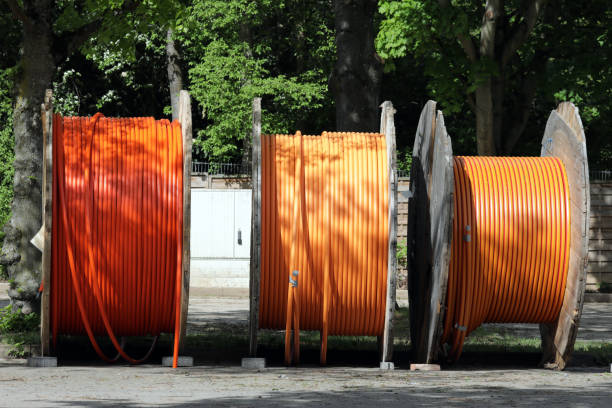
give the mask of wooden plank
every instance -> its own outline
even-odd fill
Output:
[[[547,367],[561,370],[565,368],[573,349],[581,314],[587,277],[587,267],[589,235],[590,207],[590,197],[585,137],[581,121],[576,108],[572,104],[562,103],[557,110],[552,112],[548,120],[542,142],[542,156],[558,157],[563,163],[566,169],[570,193],[570,214],[572,221],[572,237],[570,245],[570,257],[564,299],[558,321],[552,324],[541,324],[542,343],[543,353],[542,364]]]
[[[612,263],[612,251],[612,247],[608,246],[606,250],[589,250],[588,254],[588,258],[589,262],[608,263]]]
[[[608,262],[589,262],[586,267],[588,273],[594,274],[612,272],[612,264]]]
[[[612,239],[599,239],[591,238],[589,241],[589,252],[594,251],[608,251],[612,250]]]
[[[610,229],[601,228],[597,228],[592,225],[591,224],[591,228],[589,232],[589,238],[592,240],[611,240],[612,243],[612,228]]]
[[[433,155],[430,197],[430,204],[432,251],[432,265],[429,301],[429,309],[427,313],[428,321],[427,354],[426,363],[431,363],[438,360],[438,353],[442,346],[441,341],[450,261],[453,230],[453,207],[454,181],[452,144],[445,127],[443,113],[439,111],[436,120],[436,125]]]
[[[612,270],[611,272],[601,273],[599,275],[599,282],[612,283]]]
[[[603,205],[605,206],[600,205],[596,206],[592,205],[591,208],[591,217],[608,217],[612,218],[612,206]]]
[[[186,335],[186,330],[188,313],[190,278],[190,238],[191,216],[191,180],[192,158],[192,116],[190,94],[185,90],[181,90],[179,96],[179,121],[181,125],[183,148],[183,231],[182,272],[181,304],[180,321],[180,337],[179,350],[184,351]]]
[[[41,326],[40,330],[41,340],[41,352],[42,356],[48,356],[50,353],[50,310],[51,272],[52,234],[52,212],[53,174],[52,170],[53,162],[52,158],[53,146],[53,100],[52,90],[47,89],[45,94],[44,101],[41,107],[41,112],[43,135],[43,176],[42,207],[44,235],[44,241],[42,259],[42,277],[43,291],[41,301]]]
[[[393,358],[393,320],[395,308],[396,292],[397,256],[396,258],[397,244],[398,183],[396,175],[397,165],[396,138],[394,120],[395,109],[390,101],[385,101],[381,106],[382,110],[381,115],[381,133],[385,135],[387,151],[388,179],[388,195],[389,199],[388,216],[388,255],[387,278],[387,295],[386,300],[385,323],[382,341],[382,349],[381,362],[391,362]]]
[[[254,98],[252,106],[252,202],[251,237],[250,278],[249,284],[250,292],[249,333],[249,357],[255,357],[257,353],[257,339],[259,308],[260,284],[260,266],[261,244],[261,98]]]
[[[426,341],[427,332],[425,314],[429,307],[429,284],[432,264],[429,209],[429,187],[431,168],[423,162],[431,160],[424,157],[429,155],[429,145],[433,145],[436,115],[436,102],[428,101],[421,113],[415,137],[412,154],[410,190],[412,195],[408,207],[407,262],[408,275],[407,277],[409,301],[410,305],[409,311],[410,331],[413,354],[413,358],[419,363],[425,362],[427,354]]]
[[[591,205],[593,209],[593,207],[602,206],[607,206],[608,208],[612,208],[612,195],[599,195],[591,193]]]
[[[591,194],[596,195],[612,195],[612,185],[609,184],[591,183],[591,190],[592,188]]]

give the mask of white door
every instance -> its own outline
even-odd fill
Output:
[[[191,286],[195,287],[218,288],[248,288],[249,279],[251,207],[251,190],[211,189],[192,189],[191,222]]]

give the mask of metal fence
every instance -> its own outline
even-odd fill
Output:
[[[198,162],[192,162],[192,174],[197,175],[207,174],[210,175],[251,175],[252,173],[250,164],[245,165],[233,163],[220,163]],[[399,178],[409,178],[409,171],[403,170],[398,170],[397,173]]]
[[[238,163],[221,163],[199,162],[192,162],[192,174],[197,175],[205,174],[212,175],[230,175],[234,176],[241,175],[251,175],[252,173],[250,164],[245,165]],[[612,170],[591,170],[589,173],[590,181],[599,182],[604,182],[608,181],[612,182]],[[409,178],[409,171],[405,170],[398,170],[397,172],[399,178]]]
[[[192,162],[192,174],[197,175],[201,174],[218,175],[251,175],[251,164],[244,165],[239,163],[221,163],[199,162]]]
[[[612,170],[590,170],[589,175],[590,181],[600,181],[598,182],[607,181],[612,181]]]

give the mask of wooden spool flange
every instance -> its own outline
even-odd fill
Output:
[[[52,90],[48,89],[45,94],[44,102],[41,107],[41,116],[43,132],[43,225],[41,229],[43,234],[42,261],[42,276],[43,290],[41,300],[41,355],[46,356],[51,354],[50,313],[50,294],[52,289],[50,280],[51,270],[52,209],[53,175],[52,167],[53,137],[53,119]],[[182,277],[180,323],[180,351],[184,349],[189,298],[190,266],[190,231],[191,197],[192,138],[192,124],[191,103],[189,93],[181,89],[179,100],[179,120],[181,127],[183,146],[183,230],[182,239],[183,243],[182,262]]]
[[[383,335],[379,338],[381,363],[386,363],[386,367],[393,367],[387,363],[392,361],[393,351],[393,321],[396,297],[397,243],[397,194],[398,189],[396,147],[396,138],[394,120],[395,109],[390,101],[385,101],[381,106],[380,133],[384,135],[387,149],[387,161],[389,204],[388,213],[389,224],[387,278],[387,292]],[[261,168],[261,98],[254,98],[252,106],[252,203],[250,269],[249,289],[250,297],[249,326],[249,357],[254,358],[257,354],[257,335],[259,326],[261,268]]]
[[[588,250],[590,211],[590,187],[585,134],[577,108],[571,103],[565,102],[560,104],[556,110],[552,111],[547,122],[542,143],[541,157],[558,157],[564,164],[569,184],[571,228],[570,239],[570,257],[564,298],[559,317],[555,323],[540,325],[543,355],[541,363],[545,367],[560,370],[564,369],[573,350],[582,311],[586,281],[586,272],[588,260]]]
[[[449,269],[452,234],[453,200],[454,179],[453,175],[452,146],[444,124],[443,112],[436,112],[436,102],[428,101],[421,114],[415,139],[412,159],[410,188],[412,193],[408,210],[408,230],[407,243],[408,265],[408,282],[411,335],[413,359],[416,363],[430,364],[438,359]]]
[[[408,211],[408,274],[411,336],[413,347],[413,358],[415,362],[429,364],[438,360],[442,349],[441,339],[445,308],[452,235],[454,181],[451,142],[447,134],[442,113],[435,113],[435,102],[428,101],[421,114],[414,144],[411,173],[411,198]],[[583,303],[588,255],[588,238],[590,203],[588,169],[584,131],[577,109],[570,103],[563,103],[550,115],[543,138],[541,155],[558,157],[565,166],[569,183],[571,210],[571,246],[566,288],[562,308],[556,323],[541,325],[543,355],[542,366],[562,370],[566,365],[574,345]]]

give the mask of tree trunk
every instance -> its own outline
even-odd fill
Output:
[[[378,131],[379,125],[379,100],[382,72],[382,63],[376,53],[374,43],[375,38],[374,19],[377,8],[377,0],[334,0],[337,58],[335,68],[330,78],[330,88],[334,96],[336,105],[336,127],[338,131]]]
[[[491,83],[491,79],[488,79],[485,84],[482,85],[477,88],[475,100],[476,104],[476,125],[477,147],[478,155],[485,156],[492,156],[496,154],[494,139],[494,118],[493,99]]]
[[[31,20],[23,25],[22,56],[20,63],[20,76],[16,84],[17,96],[14,112],[13,128],[15,141],[14,182],[14,196],[11,209],[11,218],[6,224],[4,230],[6,234],[0,260],[7,268],[11,283],[9,294],[13,308],[28,313],[38,308],[35,299],[40,282],[41,254],[29,241],[41,227],[42,217],[41,195],[42,181],[42,140],[41,105],[44,99],[45,89],[51,86],[54,72],[56,68],[52,53],[53,34],[51,23],[50,1],[45,6],[38,4],[30,10],[24,9]]]
[[[476,90],[475,100],[476,110],[476,125],[477,149],[479,155],[496,155],[494,129],[494,118],[495,114],[493,88],[493,79],[490,73],[488,78],[484,79],[480,86]],[[487,0],[481,26],[481,33],[479,50],[481,59],[487,59],[492,62],[495,61],[496,31],[498,19],[503,15],[502,0]]]
[[[172,28],[168,28],[167,33],[166,51],[168,79],[172,112],[172,120],[178,120],[179,110],[179,95],[180,91],[183,87],[183,79],[181,70],[179,65],[180,57],[175,45]]]
[[[252,147],[251,128],[249,127],[245,132],[243,140],[241,163],[241,174],[250,174],[249,166],[251,165]],[[252,41],[251,28],[247,22],[243,22],[240,26],[239,31],[239,39],[245,45],[244,56],[247,60],[253,59]],[[241,87],[248,86],[251,82],[251,78],[246,77],[241,80]]]

